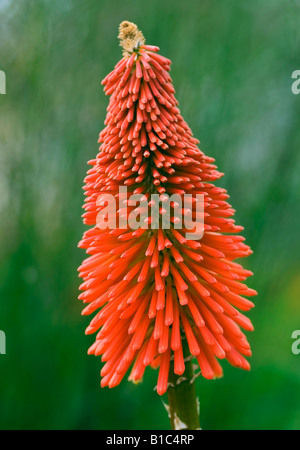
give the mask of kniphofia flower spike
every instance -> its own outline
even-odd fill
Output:
[[[245,358],[251,355],[250,347],[241,329],[253,330],[250,320],[241,313],[253,307],[253,303],[245,298],[257,294],[242,282],[252,273],[233,260],[250,255],[251,251],[238,233],[244,228],[236,225],[232,218],[234,211],[228,203],[228,196],[225,190],[212,184],[222,176],[214,164],[214,159],[207,156],[197,147],[198,143],[180,113],[169,73],[171,61],[158,53],[158,47],[145,44],[144,36],[133,23],[122,22],[119,36],[123,50],[123,57],[102,83],[106,93],[110,98],[104,130],[99,135],[100,150],[97,158],[91,161],[84,188],[86,192],[84,223],[90,226],[79,245],[90,255],[79,268],[83,281],[80,298],[86,305],[83,315],[96,313],[85,333],[97,333],[95,341],[88,354],[102,355],[101,386],[116,387],[131,367],[130,380],[137,382],[142,379],[146,367],[159,368],[157,390],[160,395],[167,391],[170,367],[178,375],[184,374],[186,356],[183,352],[183,340],[187,341],[188,353],[197,360],[203,377],[209,379],[222,376],[222,368],[217,360],[226,359],[234,366],[248,370],[250,365]],[[150,202],[150,194],[159,194],[162,201],[164,196],[191,194],[193,198],[189,210],[182,213],[195,215],[195,194],[204,194],[204,234],[201,240],[189,240],[185,238],[186,228],[176,229],[173,209],[170,229],[151,229],[151,218],[146,227],[133,230],[129,228],[99,229],[96,223],[98,214],[107,206],[97,200],[105,193],[112,194],[118,202],[117,223],[122,215],[129,214],[136,208],[127,206],[128,197],[120,198],[118,189],[127,186],[128,195],[143,194]],[[160,214],[166,213],[161,205]]]

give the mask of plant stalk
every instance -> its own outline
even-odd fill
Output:
[[[191,359],[186,360],[186,355],[189,355],[188,344],[184,338],[183,343],[183,350],[185,358],[185,372],[181,375],[176,375],[174,372],[174,361],[171,361],[169,376],[169,387],[167,392],[169,403],[169,407],[168,409],[172,430],[195,430],[200,429],[199,414],[199,406],[196,394],[194,379],[194,371]]]

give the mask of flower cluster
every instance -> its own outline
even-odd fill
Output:
[[[251,355],[250,347],[241,329],[253,330],[250,320],[241,313],[254,306],[246,297],[257,294],[242,282],[252,273],[233,260],[250,255],[251,251],[238,234],[243,228],[236,225],[232,218],[234,211],[228,203],[228,196],[225,190],[212,184],[222,176],[214,164],[214,160],[200,151],[190,129],[180,114],[170,75],[170,60],[160,55],[158,47],[146,45],[143,35],[134,24],[123,22],[120,26],[120,40],[124,49],[123,58],[103,81],[105,92],[110,98],[104,129],[99,136],[100,150],[97,158],[89,162],[91,167],[85,180],[86,199],[85,204],[84,223],[90,226],[79,245],[89,256],[78,269],[84,281],[80,288],[82,292],[79,298],[86,304],[83,315],[97,312],[85,332],[98,334],[88,354],[102,355],[101,385],[113,387],[119,384],[131,367],[130,378],[134,382],[141,379],[147,366],[159,368],[157,391],[161,395],[167,391],[171,357],[174,360],[174,372],[179,375],[184,373],[185,367],[182,340],[186,338],[190,354],[197,359],[203,377],[209,379],[222,376],[222,369],[217,359],[226,359],[234,366],[249,370],[249,362],[244,358]],[[147,218],[149,227],[141,227],[135,230],[118,226],[114,229],[98,229],[96,216],[106,206],[97,200],[104,192],[114,195],[118,202],[117,218],[134,210],[134,206],[128,207],[128,197],[120,198],[119,188],[125,185],[129,195],[142,194],[151,204],[150,195],[157,192],[162,203],[159,210],[162,217],[165,212],[163,202],[166,196],[191,194],[189,208],[185,205],[183,215],[195,216],[197,194],[204,195],[204,234],[201,240],[186,240],[186,229],[175,227],[174,204],[170,230],[151,228],[151,217]]]

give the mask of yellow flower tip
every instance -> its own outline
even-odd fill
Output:
[[[120,40],[120,45],[123,49],[123,56],[130,56],[134,52],[138,52],[140,46],[145,44],[145,39],[142,33],[134,23],[127,21],[123,21],[119,26],[119,33],[118,37]]]

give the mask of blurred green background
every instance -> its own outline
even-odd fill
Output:
[[[5,331],[7,339],[7,355],[0,355],[0,429],[169,429],[168,419],[160,398],[153,390],[158,374],[148,368],[143,384],[136,386],[126,381],[113,390],[99,388],[100,359],[85,355],[94,338],[83,334],[90,318],[80,316],[82,305],[77,299],[79,282],[76,269],[85,256],[76,246],[85,228],[81,219],[83,198],[82,185],[87,168],[86,161],[96,156],[98,133],[103,127],[108,99],[103,93],[100,82],[122,56],[116,36],[119,23],[123,20],[133,21],[142,29],[149,44],[159,45],[162,53],[173,61],[172,76],[183,116],[201,142],[201,150],[216,159],[219,168],[226,176],[217,184],[228,189],[238,222],[245,227],[245,237],[255,253],[243,263],[256,274],[249,282],[260,294],[255,298],[256,308],[248,314],[255,326],[255,333],[248,333],[253,352],[251,373],[240,371],[223,362],[225,377],[217,381],[196,380],[201,406],[201,425],[205,429],[300,429],[300,357],[291,353],[292,331],[300,328],[299,300],[300,280],[300,151],[300,97],[291,93],[291,73],[300,68],[299,0],[282,0],[242,2],[238,0],[150,0],[145,2],[130,0],[0,0],[0,67],[7,76],[7,94],[0,96],[0,220],[1,276],[0,329]]]

